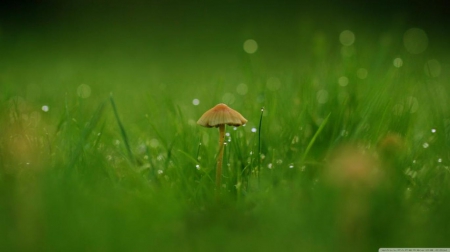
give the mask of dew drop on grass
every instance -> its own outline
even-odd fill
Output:
[[[48,112],[49,110],[49,106],[45,105],[43,105],[41,109],[43,110],[41,111]]]
[[[195,166],[197,170],[200,170],[200,165],[196,164],[198,165]]]
[[[227,132],[224,134],[228,137],[231,135],[229,134],[231,133]]]
[[[255,133],[257,130],[257,129],[253,127],[251,130],[251,132]]]
[[[292,169],[294,168],[294,166],[292,162],[290,165],[289,163],[289,168]]]
[[[195,107],[196,106],[200,104],[200,100],[198,99],[193,99],[192,103]]]
[[[272,169],[273,166],[272,163],[270,163],[267,165],[268,169]]]
[[[441,157],[440,159],[439,157],[438,162],[441,163],[442,161]]]
[[[279,159],[275,162],[278,164],[282,164],[283,162],[283,160]]]
[[[233,130],[237,130],[237,127],[234,127]]]
[[[436,129],[431,129],[431,133],[436,133]]]
[[[162,170],[158,170],[157,172],[159,175],[164,173],[163,172]]]
[[[430,145],[426,142],[425,143],[424,142],[422,146],[424,147],[422,148],[428,148],[429,146]]]

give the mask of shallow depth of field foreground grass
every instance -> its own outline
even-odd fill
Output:
[[[42,22],[32,26],[4,24],[0,32],[0,238],[0,251],[376,251],[382,247],[450,247],[450,129],[449,92],[450,87],[448,39],[435,30],[414,26],[402,21],[372,26],[341,18],[325,27],[312,16],[280,16],[274,21],[255,14],[254,19],[240,20],[237,13],[227,24],[225,16],[209,14],[205,9],[204,16],[210,23],[191,21],[189,14],[178,15],[176,19],[135,14],[135,20],[127,21],[117,13],[67,17],[57,22]],[[215,192],[215,171],[218,148],[218,129],[199,127],[196,122],[205,111],[222,102],[239,111],[249,122],[239,128],[227,127],[221,192]]]

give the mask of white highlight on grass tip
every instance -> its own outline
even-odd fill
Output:
[[[41,111],[48,112],[49,110],[49,106],[45,105],[43,105],[41,109],[43,110]]]
[[[194,99],[193,99],[192,103],[195,107],[196,106],[200,104],[200,100],[196,98]]]
[[[258,48],[258,45],[256,41],[252,39],[249,39],[244,42],[243,47],[244,51],[249,54],[252,54],[256,52]]]

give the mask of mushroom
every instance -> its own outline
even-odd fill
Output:
[[[220,187],[222,172],[222,164],[224,147],[225,125],[236,126],[240,126],[246,123],[248,121],[240,113],[232,109],[224,104],[222,103],[217,105],[203,114],[197,122],[199,125],[210,128],[213,127],[219,127],[219,153],[217,161],[216,178],[216,187],[217,193],[220,189]]]

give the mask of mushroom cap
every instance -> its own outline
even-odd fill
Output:
[[[200,125],[206,127],[217,127],[223,124],[234,126],[240,126],[246,123],[248,121],[240,113],[232,109],[224,104],[222,103],[217,105],[203,114],[197,122]]]

